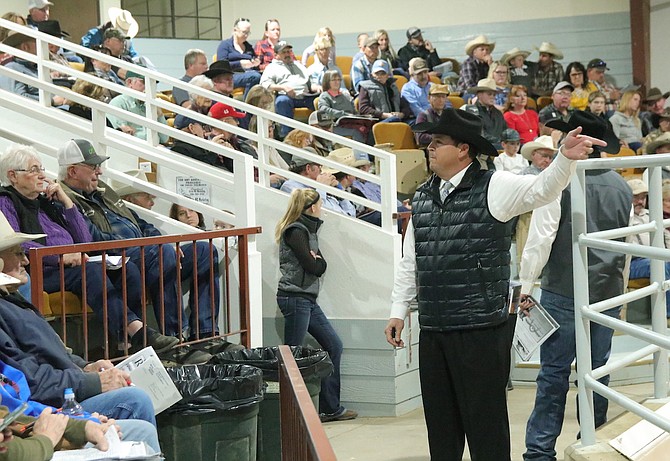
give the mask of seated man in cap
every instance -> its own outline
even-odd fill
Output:
[[[429,101],[430,107],[419,114],[415,122],[418,123],[428,122],[433,123],[439,119],[444,109],[452,107],[451,103],[447,97],[450,93],[447,85],[431,84],[429,91]],[[415,133],[417,145],[422,146],[427,146],[431,140],[431,136],[424,133]]]
[[[468,92],[472,94],[476,94],[476,103],[465,105],[461,109],[477,115],[482,121],[482,136],[499,150],[501,147],[501,136],[503,131],[507,126],[502,113],[495,107],[495,95],[498,90],[494,80],[486,78],[479,81],[476,87],[468,88]]]
[[[171,150],[216,167],[224,169],[232,172],[233,166],[233,161],[229,158],[188,142],[176,138]],[[179,114],[175,119],[174,124],[175,128],[202,139],[206,139],[206,133],[202,123],[194,119]],[[224,139],[224,134],[219,134],[210,139],[217,143]]]
[[[528,167],[529,163],[523,156],[518,153],[520,144],[520,135],[515,129],[505,129],[501,136],[501,141],[503,152],[493,160],[496,171],[508,171],[515,174],[521,173],[524,169]]]
[[[485,35],[479,35],[467,43],[465,47],[465,51],[468,57],[462,64],[458,84],[458,88],[463,92],[468,91],[469,88],[475,87],[480,80],[487,78],[490,64],[492,63],[492,57],[491,53],[495,47],[495,42],[490,42]]]
[[[124,33],[118,29],[113,28],[105,30],[103,34],[102,46],[106,48],[110,51],[110,55],[127,62],[134,62],[134,59],[128,53],[126,47],[127,38]],[[126,75],[126,70],[117,66],[112,65],[112,69],[121,79],[125,79]]]
[[[402,87],[401,93],[401,97],[405,99],[408,103],[414,119],[422,112],[428,109],[430,105],[428,97],[430,88],[432,84],[430,80],[428,67],[424,59],[420,58],[413,58],[409,65],[410,80]],[[414,120],[409,120],[408,123],[413,124]]]
[[[110,101],[109,105],[135,114],[142,117],[146,117],[146,107],[144,102],[129,95],[123,94],[119,94]],[[112,124],[115,129],[119,129],[123,126],[129,127],[134,130],[133,135],[141,139],[147,140],[147,132],[145,126],[112,114],[107,114],[107,118]],[[125,83],[127,87],[140,92],[145,92],[145,77],[133,71],[127,71],[126,76]],[[156,119],[156,121],[167,125],[167,121],[159,108]],[[165,144],[170,137],[166,134],[158,132],[158,138],[160,143]]]
[[[39,89],[35,87],[6,75],[0,75],[0,88],[13,93],[35,100],[39,100]],[[30,54],[36,55],[36,42],[34,38],[15,31],[11,31],[3,42],[3,44],[13,47]],[[36,78],[38,77],[37,66],[35,63],[14,56],[13,59],[5,64],[5,67],[20,73]],[[65,98],[57,95],[52,95],[52,106],[59,106],[65,103]]]
[[[653,141],[647,144],[645,149],[645,153],[649,155],[656,154],[666,154],[670,153],[670,132],[665,132],[659,136]],[[670,179],[670,166],[662,166],[662,176],[663,180]],[[643,180],[648,184],[648,172],[645,168],[643,175]]]
[[[102,172],[101,164],[107,159],[97,155],[92,145],[85,140],[71,140],[58,150],[58,155],[60,184],[65,192],[85,216],[89,229],[94,241],[122,240],[160,235],[158,230],[128,209],[113,189],[98,179]],[[145,247],[143,253],[139,247],[128,249],[125,253],[137,267],[146,266],[145,281],[157,319],[165,334],[169,336],[176,336],[181,334],[178,314],[180,307],[177,295],[176,276],[176,266],[179,262],[174,247],[167,245],[159,246],[154,245]],[[199,309],[201,337],[216,334],[216,324],[212,322],[210,306]],[[192,363],[202,363],[210,358],[208,354],[189,351],[186,359]],[[158,262],[162,256],[162,273]],[[160,312],[162,306],[164,315]]]
[[[646,136],[659,127],[660,118],[666,113],[665,108],[665,103],[670,96],[670,92],[662,93],[658,88],[654,87],[649,90],[646,97],[643,101],[647,109],[639,114],[640,121],[642,122],[642,131],[644,136]]]
[[[574,88],[569,82],[561,81],[555,85],[552,95],[552,103],[540,110],[539,114],[539,121],[540,125],[539,129],[540,135],[547,135],[551,134],[552,130],[544,125],[549,121],[559,119],[566,121],[571,117],[573,110],[570,106],[571,95]]]
[[[355,92],[358,94],[360,82],[372,79],[371,78],[373,63],[377,60],[379,53],[379,45],[377,39],[370,36],[366,41],[363,50],[363,55],[360,59],[353,63],[350,72],[352,80],[352,85]]]
[[[211,127],[212,140],[228,147],[256,158],[258,157],[256,150],[250,142],[242,138],[231,132],[215,127]],[[218,102],[210,108],[209,116],[226,124],[230,125],[239,126],[239,120],[244,118],[246,114],[238,111],[233,107],[223,103]]]
[[[645,152],[648,145],[653,142],[662,135],[666,133],[670,132],[670,108],[666,108],[662,113],[658,115],[655,114],[651,116],[656,120],[657,128],[651,130],[647,136],[644,137],[642,141],[643,145],[643,149]]]
[[[50,12],[50,6],[53,6],[53,3],[47,0],[28,0],[28,7],[29,13],[27,17],[27,25],[32,28],[38,29],[38,23],[49,20]]]
[[[532,87],[528,90],[533,97],[546,96],[551,94],[552,90],[558,83],[564,79],[564,70],[561,64],[555,61],[557,59],[563,59],[563,53],[553,44],[549,42],[543,42],[538,49],[539,54],[539,58],[535,72]]]
[[[184,56],[184,62],[185,74],[179,79],[184,82],[190,82],[193,77],[204,74],[208,69],[207,58],[203,50],[197,49],[189,49]],[[190,107],[190,103],[188,91],[177,87],[173,87],[172,94],[176,104],[186,108]]]
[[[133,59],[139,58],[139,54],[135,51],[132,41],[139,31],[139,25],[130,12],[116,7],[110,7],[108,13],[109,21],[91,29],[81,38],[80,44],[85,47],[91,48],[97,45],[103,45],[105,40],[104,36],[106,31],[110,29],[118,29],[121,33],[119,35],[123,37],[124,45],[124,54]],[[120,55],[114,54],[118,57]]]
[[[299,107],[313,109],[316,96],[319,88],[312,89],[309,74],[306,69],[301,63],[294,60],[291,45],[284,41],[280,41],[275,46],[275,59],[264,69],[260,82],[262,86],[277,93],[275,101],[275,112],[289,118],[293,118],[293,109]],[[280,137],[285,137],[292,127],[282,125],[280,129]]]
[[[609,70],[606,62],[599,58],[594,58],[587,65],[587,73],[588,83],[585,88],[589,93],[592,92],[599,91],[605,95],[606,99],[606,104],[605,111],[608,116],[618,108],[618,102],[621,97],[621,91],[615,87],[612,83],[608,82],[606,76],[606,71]]]
[[[407,44],[402,47],[398,50],[398,64],[411,75],[410,62],[413,58],[422,58],[429,71],[433,70],[435,66],[441,65],[441,60],[436,50],[430,41],[423,39],[422,32],[418,27],[411,27],[406,30]]]
[[[379,59],[373,63],[372,70],[371,79],[362,81],[359,87],[359,113],[362,115],[368,115],[377,118],[381,121],[386,122],[395,122],[409,119],[412,115],[408,102],[401,96],[390,68],[388,61]]]
[[[329,118],[324,114],[314,110],[310,115],[308,119],[308,123],[309,125],[331,133],[333,132],[333,120]],[[333,150],[339,147],[339,144],[334,144],[332,141],[316,136],[313,141],[312,146],[319,155],[326,156]],[[290,157],[286,160],[290,163]]]

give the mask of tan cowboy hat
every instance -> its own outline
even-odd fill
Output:
[[[646,154],[655,154],[656,149],[662,146],[670,143],[670,132],[665,132],[658,137],[653,141],[646,146],[645,151]]]
[[[551,54],[554,58],[559,60],[563,59],[564,55],[553,43],[549,42],[542,42],[540,46],[536,48],[539,53],[544,53]]]
[[[109,184],[113,191],[114,190],[119,197],[123,197],[127,195],[144,192],[144,191],[137,189],[133,184],[123,183],[117,180],[110,180]],[[148,182],[148,180],[144,171],[138,169],[134,169],[125,172],[125,174],[137,179]]]
[[[139,31],[139,25],[130,12],[116,7],[111,7],[108,11],[108,16],[114,28],[122,30],[129,39],[135,37]]]
[[[631,189],[633,193],[633,195],[637,195],[643,193],[648,193],[649,191],[647,185],[644,180],[638,179],[631,179],[627,181],[627,182]]]
[[[486,45],[490,47],[491,53],[495,47],[495,42],[490,42],[485,35],[479,35],[473,39],[468,42],[465,46],[465,51],[467,55],[471,55],[474,49],[475,48],[480,45]]]
[[[549,149],[555,152],[559,151],[554,146],[551,136],[541,136],[532,141],[525,144],[521,147],[521,154],[524,158],[530,162],[532,161],[532,153],[537,149]]]
[[[7,37],[3,41],[2,43],[8,46],[15,48],[19,46],[23,43],[28,41],[35,40],[35,38],[16,31],[10,31]]]
[[[480,91],[490,91],[497,92],[499,91],[496,84],[494,79],[486,78],[478,81],[477,86],[475,87],[468,88],[468,93],[475,94]]]
[[[328,159],[350,167],[356,168],[371,163],[367,160],[357,159],[353,149],[346,147],[332,150],[327,157]],[[322,170],[327,173],[332,174],[340,172],[341,170],[323,166]]]
[[[30,241],[42,238],[48,236],[45,234],[27,234],[14,231],[4,214],[0,212],[0,252],[19,244]]]
[[[504,53],[500,60],[503,64],[508,65],[510,60],[517,56],[522,55],[525,59],[532,53],[529,51],[522,50],[517,47],[515,47],[505,53]]]

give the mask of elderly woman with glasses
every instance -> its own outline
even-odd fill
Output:
[[[252,46],[247,40],[250,34],[251,28],[250,20],[245,18],[239,18],[234,23],[233,32],[232,36],[228,39],[221,41],[218,47],[216,56],[217,60],[228,60],[232,68],[237,72],[233,74],[234,88],[244,88],[244,98],[248,92],[249,89],[260,82],[261,74],[259,73],[261,61]]]
[[[0,179],[3,186],[0,190],[0,210],[15,231],[30,234],[47,234],[43,237],[23,244],[23,249],[91,242],[92,238],[84,217],[59,184],[47,178],[38,153],[33,147],[16,144],[8,147],[0,159]],[[132,345],[141,347],[145,325],[140,319],[142,298],[139,269],[129,261],[126,265],[126,283],[128,307],[126,328]],[[123,331],[124,301],[122,291],[122,271],[106,271],[106,291],[109,332],[115,337]],[[87,263],[86,268],[86,300],[97,315],[103,316],[103,271],[98,263]],[[82,293],[82,270],[79,266],[88,258],[86,254],[76,252],[63,254],[65,289],[81,297]],[[46,256],[43,263],[44,290],[48,293],[60,292],[59,256]],[[168,350],[178,342],[177,338],[166,337],[147,327],[148,342],[158,351]],[[95,169],[99,165],[86,165]]]

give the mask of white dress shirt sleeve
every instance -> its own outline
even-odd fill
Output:
[[[415,298],[417,293],[416,280],[416,268],[415,241],[413,224],[410,219],[405,235],[403,246],[403,256],[396,270],[394,280],[394,285],[391,298],[392,302],[390,318],[404,319],[408,314],[410,302]]]

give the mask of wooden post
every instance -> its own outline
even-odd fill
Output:
[[[631,42],[631,55],[632,61],[633,83],[638,85],[642,85],[645,95],[650,85],[650,0],[630,0],[630,20]]]

